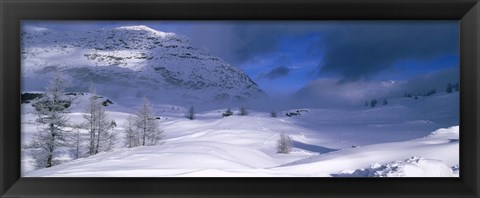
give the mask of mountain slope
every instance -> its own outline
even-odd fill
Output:
[[[41,91],[52,72],[59,68],[70,77],[70,91],[86,91],[90,81],[98,85],[98,91],[113,98],[119,97],[119,91],[123,95],[145,96],[164,100],[164,102],[179,102],[179,98],[188,103],[219,101],[232,99],[240,100],[258,97],[264,95],[263,91],[242,71],[219,58],[211,55],[200,49],[191,46],[187,38],[171,33],[160,32],[145,26],[128,26],[111,29],[106,29],[84,32],[59,32],[41,28],[26,27],[22,33],[22,76],[24,91]]]

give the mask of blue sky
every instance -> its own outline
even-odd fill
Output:
[[[64,31],[79,31],[106,28],[111,28],[128,25],[145,25],[160,31],[173,32],[190,38],[192,44],[207,50],[212,54],[220,57],[243,70],[268,93],[290,93],[295,92],[314,80],[323,79],[337,79],[338,83],[393,80],[400,80],[407,81],[413,78],[459,67],[459,38],[458,21],[113,21],[80,21],[76,22],[40,21],[28,21],[23,25],[43,27]]]

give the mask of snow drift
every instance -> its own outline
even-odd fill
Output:
[[[160,125],[166,136],[161,145],[132,148],[123,148],[122,138],[114,151],[101,153],[88,157],[78,159],[49,168],[33,170],[28,152],[24,150],[22,160],[22,172],[25,177],[160,177],[164,176],[219,177],[248,177],[252,176],[271,177],[283,176],[294,177],[373,176],[417,177],[422,176],[458,176],[459,152],[459,126],[442,128],[426,134],[421,131],[400,133],[392,137],[385,137],[381,134],[401,125],[387,125],[379,128],[383,130],[363,134],[369,137],[368,141],[361,140],[357,146],[352,146],[359,133],[346,136],[330,131],[332,122],[325,129],[325,110],[308,109],[302,115],[291,117],[285,116],[286,110],[277,117],[271,117],[269,113],[250,110],[248,116],[239,116],[238,111],[234,109],[234,115],[222,118],[223,109],[198,112],[194,121],[184,117],[187,109],[168,105],[155,105],[160,119]],[[349,123],[359,122],[357,113],[364,118],[362,123],[369,123],[368,119],[382,111],[386,114],[393,114],[396,108],[383,107],[375,111],[353,109],[349,110],[352,117],[342,117],[345,113],[328,113],[329,119],[344,119],[335,126],[352,127]],[[128,107],[120,106],[114,99],[113,104],[106,107],[108,116],[118,121],[117,133],[122,137],[125,118],[132,112]],[[36,129],[33,121],[35,117],[31,105],[23,104],[22,142],[27,143]],[[280,154],[276,152],[276,143],[282,131],[294,139],[294,150],[289,154]],[[77,123],[82,123],[82,109],[89,94],[79,96],[73,104],[70,115],[70,121]],[[399,123],[414,123],[427,126],[432,122],[416,121],[403,121]],[[406,124],[403,129],[407,131],[413,129]],[[344,141],[347,136],[353,141]],[[376,121],[384,123],[381,118]]]

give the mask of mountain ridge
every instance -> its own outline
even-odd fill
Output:
[[[45,84],[51,72],[60,69],[68,75],[71,83],[70,91],[86,91],[90,81],[100,86],[99,91],[109,92],[108,87],[118,91],[127,92],[133,92],[134,96],[147,95],[155,98],[158,94],[170,97],[173,101],[183,98],[187,103],[236,100],[241,101],[261,97],[266,95],[252,79],[240,69],[219,58],[191,45],[188,38],[174,33],[162,32],[146,26],[124,26],[116,28],[79,32],[54,31],[44,28],[25,28],[22,32],[22,78],[24,91],[39,91]],[[110,92],[105,95],[116,95]]]

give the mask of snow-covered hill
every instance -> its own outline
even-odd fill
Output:
[[[126,118],[135,110],[135,106],[122,106],[116,102],[106,107],[108,116],[118,123],[116,130],[118,137],[117,147],[113,151],[71,161],[49,168],[32,171],[31,158],[27,149],[22,152],[22,171],[25,176],[55,176],[64,177],[101,176],[136,177],[177,176],[321,176],[458,176],[459,151],[458,102],[458,93],[440,93],[427,97],[421,97],[416,100],[409,98],[389,98],[389,104],[375,108],[365,107],[345,109],[302,109],[297,116],[285,116],[290,112],[297,112],[296,109],[281,111],[276,118],[270,116],[270,112],[261,112],[249,109],[249,116],[239,116],[237,108],[233,108],[234,116],[222,118],[223,109],[198,112],[195,120],[189,120],[184,116],[188,108],[169,105],[156,105],[155,110],[160,118],[160,128],[164,130],[165,138],[162,145],[132,148],[123,148],[123,128]],[[22,104],[22,145],[27,144],[36,129],[34,122],[36,117],[30,104]],[[83,123],[82,113],[88,98],[88,94],[77,96],[70,110],[69,117],[72,123]],[[294,141],[293,153],[288,154],[276,154],[276,142],[281,132],[291,135]],[[70,155],[66,152],[63,158],[68,159]]]
[[[263,96],[263,91],[244,72],[221,59],[191,45],[188,38],[171,33],[167,33],[155,30],[145,26],[128,26],[111,29],[101,29],[93,31],[75,32],[65,32],[55,31],[43,28],[31,27],[24,28],[22,32],[22,91],[42,91],[52,72],[59,68],[70,77],[69,91],[86,91],[90,81],[96,83],[98,92],[113,98],[128,96],[140,97],[144,96],[165,102],[182,104],[230,100],[241,100]]]

